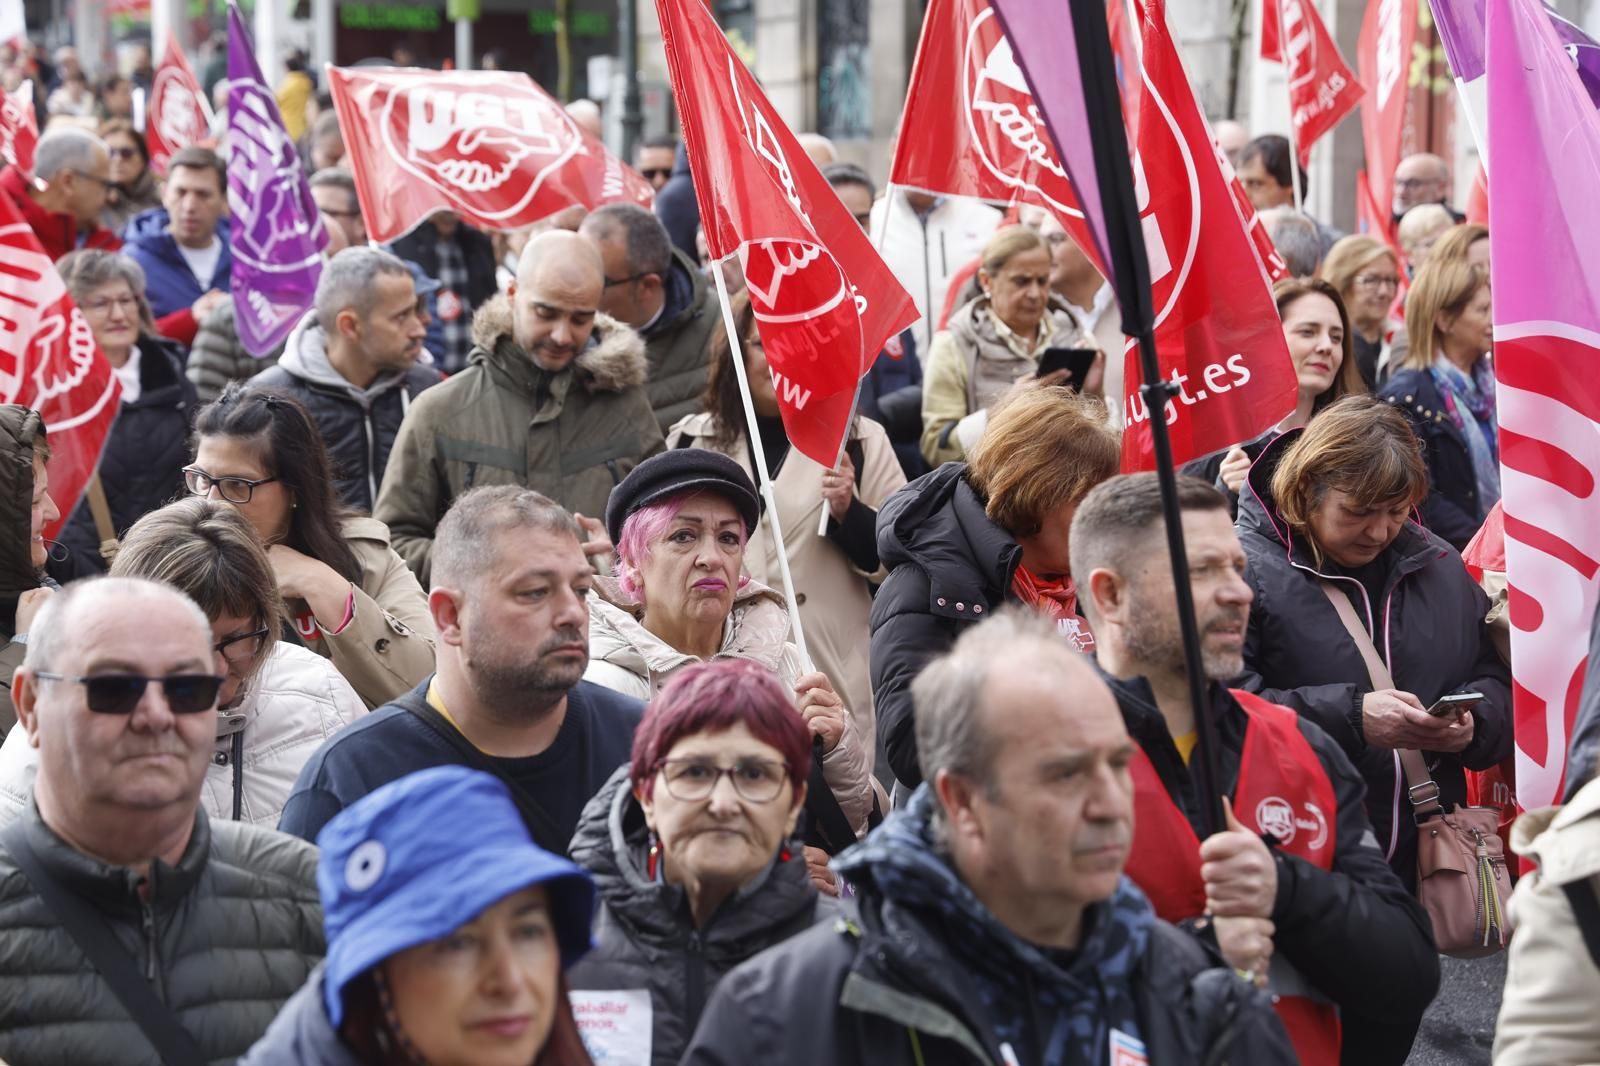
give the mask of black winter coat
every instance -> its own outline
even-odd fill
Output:
[[[101,457],[99,471],[116,535],[121,538],[140,517],[183,495],[184,490],[182,470],[190,458],[190,437],[198,405],[195,387],[184,374],[185,351],[181,344],[143,334],[138,341],[140,356],[140,396],[120,406]],[[61,531],[60,540],[67,553],[65,561],[49,563],[50,574],[61,583],[104,572],[109,568],[99,552],[100,539],[86,493]]]
[[[1428,529],[1461,552],[1482,525],[1477,483],[1468,445],[1450,417],[1430,373],[1420,369],[1405,369],[1393,375],[1378,395],[1406,416],[1422,445],[1430,483],[1430,493],[1421,506],[1422,518]]]
[[[458,223],[453,239],[460,247],[468,279],[465,297],[472,312],[497,295],[496,264],[491,238],[487,234],[464,223]],[[418,265],[431,278],[439,278],[439,259],[437,247],[441,237],[431,222],[425,222],[408,233],[392,241],[388,247],[395,255]]]
[[[647,830],[639,803],[630,792],[629,767],[624,765],[586,806],[569,852],[594,878],[601,902],[594,930],[595,947],[568,971],[569,986],[576,990],[648,989],[652,1001],[652,1066],[676,1066],[714,988],[727,972],[764,950],[842,913],[836,901],[821,896],[809,878],[801,844],[794,842],[790,859],[776,864],[723,903],[704,926],[697,929],[691,920],[686,894],[680,887],[651,879],[646,872]]]
[[[1323,871],[1300,857],[1274,851],[1278,884],[1273,912],[1275,959],[1285,960],[1323,997],[1339,1007],[1342,1024],[1342,1062],[1348,1066],[1403,1066],[1424,1012],[1438,990],[1440,971],[1429,921],[1422,908],[1383,859],[1365,811],[1366,786],[1348,758],[1317,724],[1302,716],[1299,729],[1316,754],[1332,786],[1338,807],[1333,822],[1335,849],[1332,870]],[[1198,838],[1205,838],[1199,785],[1177,748],[1145,679],[1122,680],[1103,675],[1117,698],[1127,729],[1148,758],[1176,806],[1183,811]],[[1218,734],[1218,788],[1231,797],[1236,791],[1249,718],[1222,684],[1210,685],[1211,716]]]
[[[1450,692],[1480,692],[1487,698],[1473,709],[1474,741],[1460,754],[1427,753],[1427,760],[1446,807],[1465,802],[1464,768],[1486,769],[1506,758],[1512,747],[1510,677],[1483,623],[1489,603],[1452,547],[1415,524],[1408,524],[1379,558],[1385,569],[1381,602],[1371,602],[1360,582],[1329,567],[1319,571],[1304,540],[1290,535],[1267,488],[1276,464],[1301,431],[1281,435],[1253,467],[1239,506],[1238,530],[1248,561],[1248,580],[1254,593],[1244,651],[1245,671],[1236,684],[1310,718],[1336,742],[1360,772],[1367,785],[1367,811],[1379,843],[1407,888],[1415,886],[1416,830],[1405,803],[1404,778],[1393,750],[1368,746],[1360,728],[1361,700],[1373,688],[1364,660],[1318,583],[1325,576],[1350,595],[1369,631],[1380,626],[1375,643],[1385,655],[1396,687],[1414,694],[1425,707]]]
[[[871,635],[870,668],[880,737],[896,779],[909,790],[923,782],[917,756],[910,685],[926,663],[949,648],[968,625],[981,621],[1011,599],[1011,582],[1023,552],[1012,536],[986,516],[984,504],[967,480],[965,463],[950,462],[906,485],[886,501],[878,513],[877,532],[881,564],[890,571],[874,600],[870,620]]]

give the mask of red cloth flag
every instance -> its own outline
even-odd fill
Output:
[[[1309,165],[1310,147],[1355,108],[1365,91],[1343,60],[1311,0],[1262,0],[1261,58],[1285,65],[1297,154],[1302,167]]]
[[[37,123],[37,116],[33,101],[33,81],[23,81],[16,93],[5,93],[0,101],[0,159],[15,167],[25,175],[31,177],[33,173],[35,151],[40,134]]]
[[[9,197],[0,196],[0,402],[28,406],[38,411],[45,422],[52,454],[48,466],[51,493],[63,518],[44,532],[52,538],[74,509],[94,471],[119,407],[120,385],[110,365],[97,346],[87,320],[72,301],[57,270]]]
[[[1366,165],[1365,203],[1358,202],[1358,208],[1370,227],[1368,231],[1395,246],[1393,212],[1394,174],[1401,157],[1406,115],[1408,70],[1417,33],[1417,0],[1372,0],[1368,7],[1358,42],[1358,67],[1362,84],[1370,89],[1360,102]]]
[[[525,227],[578,203],[590,209],[612,202],[632,202],[649,207],[655,195],[647,180],[617,159],[602,143],[577,125],[558,102],[523,73],[479,71],[463,72],[361,67],[328,69],[328,82],[355,179],[366,227],[371,239],[383,243],[402,235],[439,210],[453,210],[470,224],[490,231]]]
[[[916,307],[729,45],[702,0],[656,0],[674,96],[681,119],[708,248],[712,257],[739,256],[788,436],[796,449],[828,468],[837,461],[860,379],[886,341],[917,319]]]
[[[170,156],[181,149],[201,142],[210,136],[209,117],[200,85],[175,37],[169,34],[166,47],[153,79],[146,111],[146,135],[151,165],[161,174],[165,174]]]

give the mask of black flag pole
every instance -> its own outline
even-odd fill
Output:
[[[1104,0],[1068,0],[1074,27],[1089,132],[1104,217],[1113,284],[1120,303],[1123,333],[1138,339],[1142,383],[1140,391],[1146,405],[1163,508],[1192,708],[1197,732],[1197,771],[1208,835],[1226,828],[1217,764],[1218,740],[1206,698],[1207,682],[1204,673],[1168,427],[1160,413],[1177,394],[1176,385],[1162,378],[1154,340],[1154,317],[1149,269],[1135,190]]]

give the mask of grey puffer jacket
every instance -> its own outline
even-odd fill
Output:
[[[693,926],[684,889],[652,879],[646,874],[647,828],[624,765],[586,806],[570,849],[571,857],[593,875],[602,902],[594,929],[595,948],[567,972],[573,990],[649,990],[652,1007],[651,1055],[654,1066],[676,1066],[717,982],[730,970],[758,953],[842,912],[834,899],[821,896],[810,880],[800,842],[791,842],[789,853],[724,902],[702,929]]]
[[[129,869],[109,866],[74,850],[40,821],[36,806],[30,803],[25,823],[30,843],[57,880],[92,904],[151,980],[157,995],[169,1005],[210,1063],[231,1063],[262,1035],[282,1005],[304,982],[325,951],[316,881],[316,848],[296,838],[240,823],[214,823],[198,811],[192,839],[176,867],[157,862],[147,883],[149,902],[140,900],[140,877]],[[161,1059],[5,850],[0,849],[0,1046],[0,1058],[30,1066],[159,1066]]]

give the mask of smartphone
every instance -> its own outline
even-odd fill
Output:
[[[1468,711],[1477,704],[1484,701],[1486,697],[1482,693],[1470,692],[1443,696],[1428,709],[1428,713],[1435,717],[1455,717]]]
[[[1042,378],[1058,370],[1067,369],[1069,377],[1066,383],[1076,391],[1081,392],[1096,358],[1100,354],[1097,349],[1057,347],[1048,347],[1041,354],[1036,376]]]

